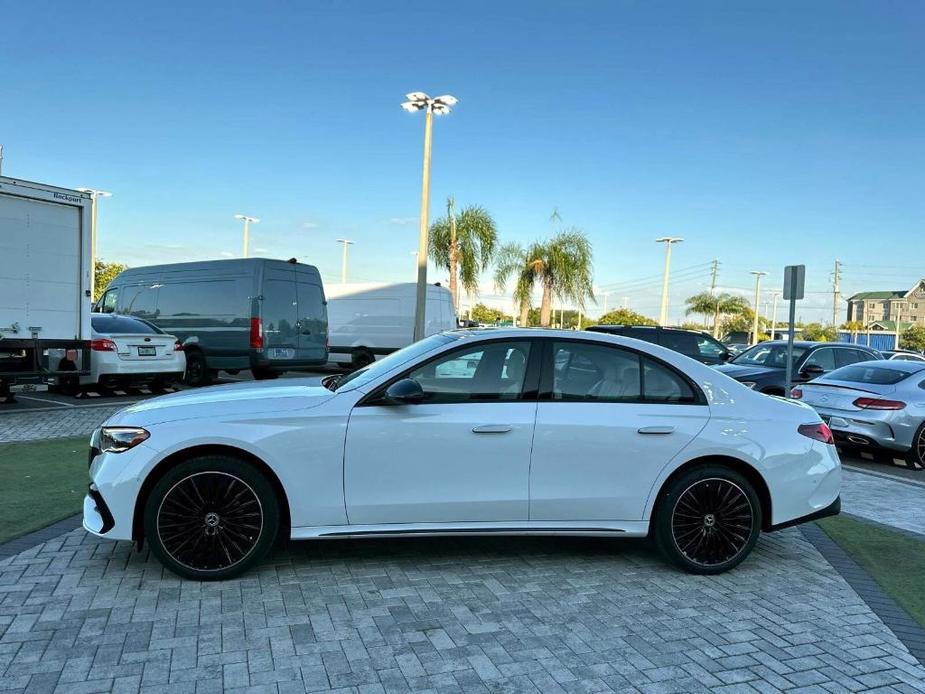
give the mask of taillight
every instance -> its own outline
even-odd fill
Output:
[[[803,395],[803,391],[799,387],[795,387],[791,389],[790,396],[793,399],[801,399]]]
[[[830,428],[827,424],[821,422],[817,424],[806,424],[798,426],[798,432],[803,435],[826,444],[834,444],[834,438]]]
[[[900,410],[906,407],[906,403],[899,401],[883,399],[860,397],[852,403],[857,407],[862,409],[877,410]]]
[[[252,316],[250,324],[250,348],[255,349],[262,349],[264,345],[263,342],[263,331],[262,324],[259,318]]]
[[[178,341],[176,341],[174,345],[174,351],[183,351],[183,348],[182,344]]]
[[[105,352],[113,352],[118,350],[114,342],[108,339],[95,339],[90,342],[91,350]]]

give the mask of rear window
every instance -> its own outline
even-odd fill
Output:
[[[834,380],[876,385],[892,385],[912,375],[908,372],[876,366],[863,366],[851,365],[833,371],[820,380],[827,381]]]
[[[103,334],[163,334],[160,330],[151,324],[145,321],[128,317],[109,314],[104,316],[95,316],[91,317],[91,322],[92,328],[95,332]]]

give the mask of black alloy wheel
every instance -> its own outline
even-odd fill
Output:
[[[697,469],[675,480],[663,494],[659,504],[655,521],[656,538],[661,549],[673,562],[694,573],[714,574],[733,568],[747,556],[757,541],[761,525],[761,506],[753,488],[742,476],[727,468],[710,466]]]
[[[248,463],[232,458],[210,456],[189,461],[171,469],[154,487],[145,508],[145,532],[153,551],[167,567],[184,577],[202,580],[222,579],[240,574],[263,557],[276,536],[279,519],[279,511],[274,492],[264,477]]]

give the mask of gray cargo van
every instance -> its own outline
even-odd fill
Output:
[[[288,261],[248,258],[170,264],[126,269],[114,279],[96,305],[96,311],[129,315],[144,319],[178,338],[183,345],[187,361],[187,381],[192,385],[207,385],[220,369],[233,373],[250,368],[255,378],[274,378],[284,371],[306,369],[325,364],[328,358],[326,301],[320,274],[314,266]]]

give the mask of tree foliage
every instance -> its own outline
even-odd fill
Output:
[[[925,352],[925,326],[919,325],[913,325],[901,333],[900,338],[900,348],[920,352]]]
[[[721,324],[725,327],[725,323],[720,323],[724,318],[740,316],[751,309],[749,303],[743,296],[726,293],[718,293],[703,292],[686,298],[686,315],[697,314],[712,317],[714,337],[718,336]]]
[[[597,324],[618,325],[632,325],[653,326],[657,325],[657,321],[626,308],[621,308],[609,312],[601,316],[596,322]]]
[[[838,337],[837,330],[832,326],[824,326],[820,323],[814,322],[803,326],[801,338],[805,340],[827,342],[837,341]]]
[[[492,308],[482,303],[479,303],[471,308],[471,319],[480,323],[489,324],[494,324],[512,319],[502,311],[498,309]]]
[[[545,242],[536,242],[525,248],[516,243],[503,246],[496,266],[495,283],[502,292],[508,280],[512,275],[516,278],[514,297],[520,306],[523,317],[529,309],[530,297],[535,287],[539,286],[542,291],[540,311],[540,321],[543,328],[551,324],[553,299],[574,304],[583,310],[587,299],[593,300],[592,277],[592,253],[590,241],[584,233],[573,228],[558,233]]]
[[[454,201],[451,196],[447,202],[447,215],[436,220],[430,227],[429,249],[431,257],[438,266],[448,270],[450,277],[450,288],[454,304],[458,305],[458,281],[469,295],[477,294],[479,274],[489,267],[497,249],[498,237],[495,221],[485,208],[475,205],[470,205],[457,214]]]
[[[118,263],[108,263],[102,260],[96,259],[94,269],[94,291],[93,302],[97,301],[102,295],[113,279],[128,267],[127,265]]]

